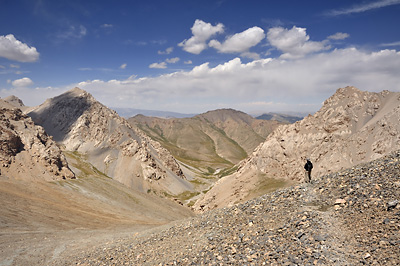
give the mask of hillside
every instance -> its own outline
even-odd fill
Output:
[[[311,115],[294,124],[281,126],[268,136],[265,142],[259,145],[251,155],[240,163],[238,171],[232,175],[223,178],[200,200],[196,202],[195,209],[200,210],[224,206],[245,200],[263,193],[264,184],[270,180],[283,180],[288,183],[304,181],[304,172],[303,168],[306,158],[310,158],[314,165],[312,176],[316,177],[346,168],[356,164],[373,160],[400,148],[400,93],[385,91],[380,93],[364,92],[352,87],[337,89],[335,94],[326,100],[322,108],[312,116]]]
[[[173,119],[165,119],[141,116],[136,116],[127,120],[133,125],[138,127],[151,137],[159,142],[172,153],[172,155],[180,161],[198,170],[202,173],[211,174],[217,173],[222,169],[227,169],[246,157],[281,123],[274,121],[269,121],[257,120],[242,112],[230,109],[221,109],[198,115],[191,118]]]
[[[77,179],[62,180],[51,182],[44,182],[29,180],[17,180],[0,178],[0,231],[1,235],[0,248],[0,265],[61,265],[53,262],[63,253],[68,252],[75,253],[88,246],[102,243],[106,243],[122,234],[132,234],[177,220],[192,216],[192,211],[172,201],[147,193],[141,193],[105,176],[94,167],[83,160],[73,153],[66,153],[67,159],[71,168],[76,174]]]
[[[175,195],[192,190],[192,184],[186,180],[181,168],[168,151],[155,142],[136,131],[128,124],[126,120],[118,116],[116,112],[111,110],[94,99],[92,95],[78,88],[74,88],[66,93],[48,100],[41,105],[30,111],[29,114],[36,123],[43,126],[48,133],[67,151],[76,153],[93,165],[100,171],[129,187],[142,192],[151,192],[161,195],[168,194]]]
[[[11,103],[0,99],[0,179],[39,180],[45,181],[74,178],[74,174],[69,168],[66,158],[59,148],[50,136],[49,137],[42,127],[34,124],[31,118],[23,114],[21,110],[17,108]]]
[[[232,207],[210,211],[196,217],[190,218],[154,232],[147,232],[134,236],[125,236],[109,243],[100,244],[86,249],[77,254],[72,254],[58,261],[62,265],[183,265],[193,264],[198,265],[363,265],[400,265],[400,236],[397,232],[400,228],[400,151],[369,163],[358,165],[342,171],[319,177],[310,184],[301,184],[273,192]]]
[[[52,265],[52,261],[65,251],[81,250],[85,245],[108,241],[126,232],[132,233],[159,226],[175,220],[193,216],[192,211],[170,200],[162,198],[148,191],[142,192],[135,188],[130,188],[108,177],[88,161],[90,149],[84,154],[77,149],[68,151],[60,149],[58,145],[41,126],[37,125],[17,107],[24,107],[21,100],[15,97],[8,97],[0,101],[0,191],[0,232],[1,236],[0,247],[0,265]],[[79,112],[79,99],[72,106],[70,102],[54,101],[62,107],[64,103],[67,107],[63,115],[71,115],[71,108]],[[51,128],[61,144],[68,145],[71,143],[60,141],[63,131],[58,128]],[[63,116],[55,112],[55,106],[49,115],[56,120]],[[65,116],[63,120],[58,120],[61,126],[65,122],[71,117]],[[107,114],[96,108],[99,116]],[[72,93],[81,93],[87,97],[83,91],[73,90]],[[83,129],[78,137],[84,137],[86,133]],[[49,120],[44,119],[46,126],[51,125]],[[155,144],[154,150],[160,151],[160,147]],[[152,147],[150,139],[147,145]],[[65,128],[66,135],[70,132]]]

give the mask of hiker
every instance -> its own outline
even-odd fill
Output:
[[[310,160],[311,159],[307,159],[307,161],[304,167],[305,171],[306,169],[305,176],[306,174],[305,178],[306,182],[311,182],[311,173],[313,166],[313,165]]]

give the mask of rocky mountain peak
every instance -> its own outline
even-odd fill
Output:
[[[6,178],[46,180],[55,180],[75,177],[74,173],[69,168],[66,159],[57,145],[46,133],[42,127],[34,124],[30,117],[23,114],[21,110],[16,108],[10,109],[2,106],[0,109],[0,175]]]
[[[9,96],[5,98],[3,98],[3,100],[18,108],[23,107],[25,106],[22,100],[17,97],[13,95],[12,95],[10,96]]]
[[[128,122],[112,110],[100,103],[90,94],[78,88],[74,88],[61,95],[50,99],[29,113],[33,120],[44,127],[55,140],[64,146],[67,151],[76,151],[85,155],[96,168],[124,184],[130,187],[134,187],[144,191],[148,189],[166,189],[171,194],[180,193],[188,188],[189,183],[181,185],[169,185],[165,188],[170,181],[162,181],[158,183],[166,183],[154,188],[152,181],[171,178],[184,179],[184,175],[178,164],[166,150],[147,139],[139,132],[130,126]]]

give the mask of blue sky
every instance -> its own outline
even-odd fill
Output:
[[[312,112],[319,109],[322,102],[340,88],[351,84],[362,90],[375,91],[387,90],[400,92],[400,0],[354,1],[343,0],[305,1],[292,0],[272,1],[249,1],[227,0],[216,1],[194,0],[125,1],[121,0],[110,1],[0,0],[0,98],[13,94],[21,98],[26,105],[38,105],[48,98],[62,93],[76,86],[86,90],[107,106],[172,111],[184,113],[198,113],[221,108],[233,108],[247,112],[288,111]]]

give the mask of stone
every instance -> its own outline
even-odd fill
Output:
[[[398,200],[394,200],[389,202],[388,201],[387,207],[387,211],[389,211],[395,208],[396,208],[397,204],[398,206],[399,201]]]
[[[341,205],[346,203],[346,200],[344,199],[336,199],[334,204],[337,205]]]

